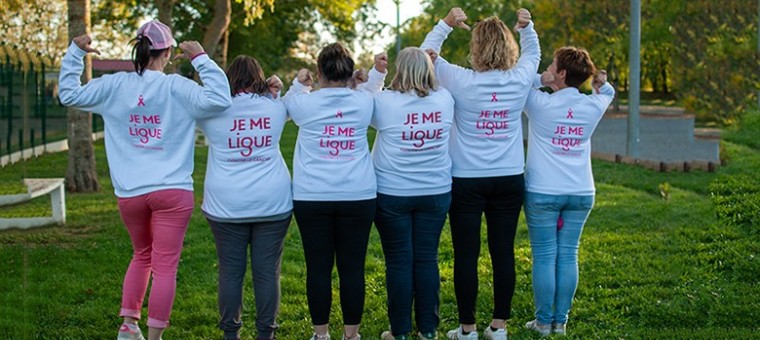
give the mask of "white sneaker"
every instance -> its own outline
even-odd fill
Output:
[[[356,337],[349,338],[345,336],[345,334],[340,337],[344,340],[361,340],[361,335],[357,333],[355,336]]]
[[[566,324],[552,323],[552,333],[560,335],[566,335]]]
[[[486,339],[493,340],[507,340],[508,338],[508,334],[506,329],[504,328],[500,328],[495,331],[493,331],[489,324],[484,332],[484,336]]]
[[[542,324],[538,322],[538,321],[534,319],[534,320],[530,321],[525,324],[525,327],[530,330],[532,330],[538,332],[541,336],[545,337],[551,334],[552,328],[551,324]]]
[[[318,335],[315,333],[314,333],[310,340],[329,340],[330,338],[330,334],[328,333],[324,335]]]
[[[473,331],[468,334],[464,335],[462,329],[461,325],[457,329],[448,331],[447,334],[447,338],[451,340],[457,340],[461,339],[470,340],[476,340],[478,339],[478,335],[477,331]]]
[[[138,325],[137,324],[123,323],[120,328],[118,335],[117,340],[145,340]]]

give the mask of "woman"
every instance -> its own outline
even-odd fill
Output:
[[[372,126],[378,130],[372,153],[377,179],[377,207],[375,223],[380,235],[386,262],[386,282],[388,293],[388,313],[391,329],[380,336],[383,340],[406,339],[412,329],[411,318],[413,304],[420,339],[436,339],[437,335],[440,282],[437,256],[440,236],[451,200],[451,162],[448,152],[449,133],[453,124],[454,101],[448,90],[438,87],[430,57],[420,48],[408,47],[401,51],[396,61],[397,71],[388,90],[375,96],[375,113]]]
[[[197,121],[209,143],[209,151],[202,209],[214,234],[218,259],[218,301],[220,316],[219,328],[224,331],[224,339],[239,339],[243,304],[243,286],[249,247],[255,300],[257,339],[272,339],[277,326],[276,320],[280,303],[280,269],[284,240],[291,220],[292,202],[290,175],[279,148],[280,139],[287,117],[285,105],[275,98],[276,88],[270,97],[270,87],[257,60],[248,56],[237,56],[226,70],[232,96],[232,106],[219,115]],[[269,79],[274,87],[282,87],[276,76]]]
[[[510,316],[511,302],[515,286],[514,251],[514,237],[523,200],[524,184],[523,173],[524,157],[521,124],[521,113],[540,60],[540,50],[537,36],[527,10],[520,8],[515,29],[521,34],[520,57],[512,34],[498,17],[490,17],[477,23],[473,29],[470,47],[472,70],[450,64],[442,58],[437,58],[435,64],[439,83],[451,92],[455,101],[455,125],[450,148],[452,161],[452,203],[449,214],[454,252],[454,281],[460,326],[446,335],[451,339],[478,339],[475,315],[477,305],[478,279],[477,265],[480,251],[481,217],[485,212],[489,250],[492,264],[494,304],[492,319],[484,334],[487,339],[507,339],[506,321]],[[469,28],[464,22],[467,17],[460,8],[453,8],[426,37],[421,47],[438,53],[444,40],[455,27]]]
[[[178,75],[167,75],[162,72],[171,57],[171,47],[175,44],[170,28],[154,19],[142,26],[137,32],[132,53],[135,72],[123,72],[94,79],[82,87],[79,80],[84,68],[83,57],[89,52],[100,53],[89,46],[92,40],[86,35],[75,37],[62,62],[60,74],[60,97],[63,104],[102,115],[105,126],[105,143],[110,172],[122,219],[130,236],[134,252],[124,279],[121,312],[124,322],[119,331],[118,339],[144,339],[137,323],[149,279],[153,277],[148,305],[148,339],[160,339],[163,330],[168,326],[176,288],[176,273],[185,233],[194,205],[192,180],[195,125],[197,118],[217,114],[231,105],[229,87],[223,72],[204,52],[199,43],[192,41],[179,44],[184,56],[190,58],[204,85]]]
[[[333,264],[337,264],[340,281],[340,296],[344,327],[344,339],[359,339],[358,330],[363,311],[365,291],[364,264],[371,225],[375,214],[376,182],[367,139],[367,130],[373,113],[373,97],[364,91],[376,92],[381,90],[388,59],[382,54],[375,57],[375,68],[369,72],[369,80],[356,91],[346,86],[354,73],[354,62],[348,50],[338,43],[325,46],[319,53],[317,74],[320,90],[311,92],[313,82],[308,70],[302,69],[283,99],[289,115],[299,127],[293,162],[293,187],[294,213],[302,239],[307,270],[307,298],[314,331],[313,339],[330,339],[328,325],[331,305],[331,276]]]
[[[532,274],[536,319],[527,323],[526,327],[545,336],[551,332],[565,334],[567,320],[578,279],[578,246],[583,227],[593,205],[595,190],[590,158],[591,136],[595,128],[613,99],[615,91],[606,81],[606,74],[603,70],[595,75],[592,85],[596,94],[588,95],[579,92],[578,88],[595,73],[595,67],[587,51],[573,47],[565,47],[555,50],[553,62],[541,77],[536,77],[535,87],[548,86],[556,90],[551,95],[535,89],[531,91],[526,104],[525,111],[529,118],[528,152],[526,170],[525,214],[528,226],[533,259]]]

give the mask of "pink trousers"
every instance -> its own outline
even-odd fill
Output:
[[[192,191],[176,189],[168,189],[128,198],[119,198],[118,203],[120,214],[131,238],[133,249],[133,256],[124,278],[122,301],[120,316],[140,319],[142,305],[150,277],[152,272],[153,280],[148,305],[148,317],[147,326],[155,328],[167,328],[175,296],[177,268],[187,227],[193,210],[194,200]]]

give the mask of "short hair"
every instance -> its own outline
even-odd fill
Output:
[[[476,23],[472,31],[472,36],[470,44],[470,61],[474,70],[480,72],[492,70],[501,70],[505,71],[510,69],[516,64],[518,57],[518,46],[512,33],[498,17],[493,16]]]
[[[347,81],[353,76],[354,70],[354,60],[353,60],[350,52],[341,44],[336,42],[325,46],[319,53],[317,62],[321,75],[329,81]]]
[[[226,74],[230,85],[231,95],[234,95],[249,88],[253,93],[260,94],[264,94],[268,92],[268,87],[264,73],[259,63],[255,58],[245,55],[240,55],[235,58],[227,69]]]
[[[424,97],[430,94],[431,90],[435,91],[437,88],[437,82],[433,65],[429,55],[424,51],[417,47],[407,47],[400,52],[396,60],[396,74],[391,82],[390,89],[403,93],[414,90],[419,97]]]
[[[571,46],[567,46],[556,49],[554,53],[554,59],[556,63],[556,71],[566,70],[565,82],[568,86],[578,88],[592,76],[596,72],[596,68],[587,50]]]

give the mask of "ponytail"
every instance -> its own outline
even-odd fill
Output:
[[[152,59],[158,57],[168,49],[155,50],[151,49],[151,42],[146,36],[140,36],[131,40],[134,44],[132,48],[132,61],[136,72],[141,76],[147,68],[151,60]]]

